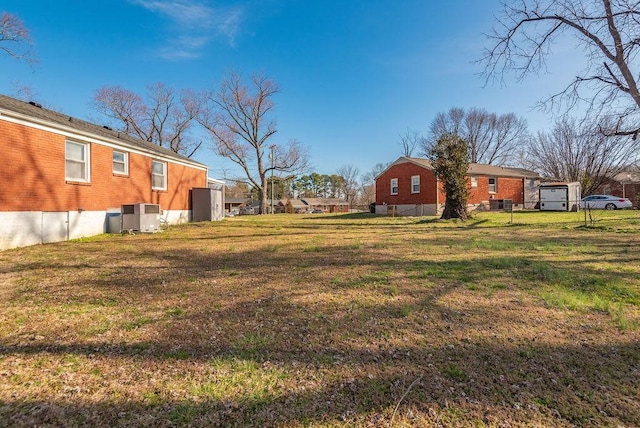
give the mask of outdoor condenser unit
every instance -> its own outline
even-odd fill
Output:
[[[122,205],[121,211],[122,213],[122,231],[156,232],[160,230],[160,206],[157,204],[150,204],[140,203],[138,204]]]

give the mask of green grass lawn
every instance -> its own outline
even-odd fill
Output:
[[[0,252],[0,426],[460,426],[640,426],[640,211],[595,212],[591,213],[482,213],[465,223],[427,218],[390,218],[364,214],[243,216],[216,222],[174,226],[156,235],[111,235]]]

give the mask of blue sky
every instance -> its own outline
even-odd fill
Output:
[[[143,94],[145,86],[159,81],[177,89],[204,89],[216,87],[230,69],[247,75],[262,72],[278,81],[282,91],[275,97],[278,129],[273,141],[280,144],[296,138],[309,148],[314,171],[331,174],[344,164],[356,165],[364,174],[377,163],[388,163],[400,156],[399,135],[410,129],[425,134],[434,115],[454,107],[480,107],[496,113],[514,112],[528,120],[530,130],[550,128],[552,117],[532,108],[541,96],[553,92],[571,73],[563,65],[572,63],[573,50],[567,49],[547,74],[520,83],[507,79],[505,87],[484,85],[477,60],[488,42],[482,34],[490,30],[499,7],[499,0],[246,0],[242,1],[214,0],[3,0],[0,9],[18,15],[30,30],[40,62],[34,67],[0,55],[0,93],[14,95],[17,86],[26,85],[33,89],[39,102],[73,116],[91,120],[98,116],[91,106],[92,95],[103,85],[118,85]],[[212,177],[235,176],[233,165],[215,156],[208,146],[193,158],[208,165]]]

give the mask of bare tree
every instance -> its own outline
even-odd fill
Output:
[[[455,107],[450,109],[447,113],[438,113],[431,123],[429,131],[430,135],[428,140],[423,141],[424,144],[428,144],[428,147],[423,147],[425,153],[428,153],[442,135],[449,134],[454,134],[459,135],[464,121],[465,113],[464,109]]]
[[[422,148],[423,152],[428,155],[442,135],[448,134],[460,136],[468,145],[469,162],[499,165],[504,165],[509,163],[513,160],[516,148],[524,143],[527,132],[526,121],[512,113],[498,115],[479,108],[472,108],[467,111],[461,108],[452,108],[445,114],[440,112],[431,123],[429,139],[423,139]]]
[[[363,203],[368,204],[376,201],[376,191],[375,182],[377,177],[389,166],[382,163],[378,163],[368,172],[364,173],[361,177],[361,185],[360,189],[361,195],[361,199]]]
[[[343,178],[341,191],[343,192],[348,203],[352,206],[356,197],[359,189],[359,184],[358,179],[360,175],[360,170],[355,166],[351,164],[347,165],[343,165],[336,170],[337,174]]]
[[[11,81],[12,88],[11,95],[14,98],[27,102],[34,101],[38,98],[39,94],[35,91],[33,87],[29,85],[19,81]]]
[[[97,111],[111,119],[114,127],[130,135],[168,148],[175,152],[188,157],[193,156],[200,146],[202,142],[196,142],[191,138],[190,131],[197,108],[193,104],[195,98],[188,91],[179,96],[175,90],[166,86],[162,83],[157,83],[147,87],[146,99],[131,91],[118,86],[104,86],[97,91],[94,96],[94,105]]]
[[[17,16],[7,12],[0,13],[0,50],[6,54],[17,59],[22,60],[32,64],[38,61],[33,49],[33,43],[30,36],[29,31],[24,24]]]
[[[413,130],[407,130],[404,134],[400,134],[398,144],[401,148],[402,156],[408,157],[412,157],[414,152],[425,144],[423,142],[424,138],[417,131]]]
[[[495,116],[495,120],[492,122],[493,130],[492,138],[487,146],[483,146],[478,152],[477,158],[473,162],[497,165],[504,165],[510,163],[514,158],[515,150],[524,144],[529,134],[526,121],[522,118],[517,117],[513,112],[501,115]]]
[[[244,83],[241,74],[232,73],[223,80],[218,90],[204,93],[198,103],[193,103],[199,107],[196,116],[198,121],[212,136],[215,153],[229,159],[241,167],[247,178],[259,192],[260,213],[266,213],[268,181],[270,172],[294,174],[308,169],[308,153],[304,146],[296,140],[292,140],[286,145],[271,143],[271,137],[277,132],[275,120],[271,118],[275,105],[272,98],[278,93],[279,87],[275,81],[263,75],[254,75],[248,85]]]
[[[249,199],[251,191],[249,186],[246,182],[240,181],[229,181],[225,186],[225,197],[230,198],[242,198]]]
[[[465,113],[462,128],[458,132],[463,136],[469,147],[469,160],[473,163],[479,163],[491,150],[496,133],[497,118],[496,114],[487,112],[485,109],[473,108]],[[481,163],[492,163],[487,161]],[[493,157],[489,155],[485,157]]]
[[[362,175],[362,182],[372,184],[370,183],[375,183],[376,178],[383,172],[385,171],[388,166],[388,164],[380,163],[375,164],[370,171]]]
[[[551,132],[539,132],[529,145],[526,154],[527,167],[544,175],[565,181],[577,181],[581,183],[583,194],[591,194],[606,182],[620,172],[633,158],[635,151],[635,145],[629,137],[622,136],[608,137],[599,132],[597,126],[581,126],[579,122],[574,119],[565,118],[557,122]]]
[[[531,74],[546,70],[548,57],[555,42],[563,38],[577,42],[577,48],[584,52],[588,63],[585,68],[559,92],[541,101],[542,106],[552,109],[563,105],[568,110],[578,104],[586,103],[588,116],[593,120],[607,117],[606,124],[601,124],[601,131],[607,135],[632,135],[636,138],[640,130],[640,93],[637,80],[640,71],[636,61],[640,48],[639,25],[640,11],[639,2],[630,0],[521,0],[517,2],[503,3],[502,13],[489,36],[491,44],[480,61],[484,66],[484,74],[487,81],[504,79],[505,74],[512,72],[519,81]]]
[[[361,205],[366,206],[372,203],[375,203],[376,197],[376,192],[375,183],[361,182],[360,193],[359,191],[360,196],[359,200]]]

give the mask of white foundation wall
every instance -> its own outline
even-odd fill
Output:
[[[39,244],[57,242],[102,234],[108,232],[108,218],[107,211],[90,211],[50,212],[35,211],[31,212],[0,212],[0,251],[15,248]],[[191,210],[165,210],[162,215],[162,224],[183,224],[191,220]]]
[[[42,223],[43,217],[42,212],[0,212],[0,250],[33,245],[42,243]]]
[[[190,210],[163,210],[161,217],[162,224],[183,224],[191,221],[192,216]]]
[[[376,205],[376,214],[384,215],[407,216],[433,216],[438,214],[438,206],[435,204],[405,204],[403,205]]]
[[[32,245],[57,242],[100,234],[106,232],[106,211],[60,212],[51,212],[33,211],[31,212],[0,212],[0,250],[22,247]]]
[[[79,212],[71,211],[69,214],[69,234],[68,239],[74,239],[101,234],[106,232],[106,211],[89,211]]]

